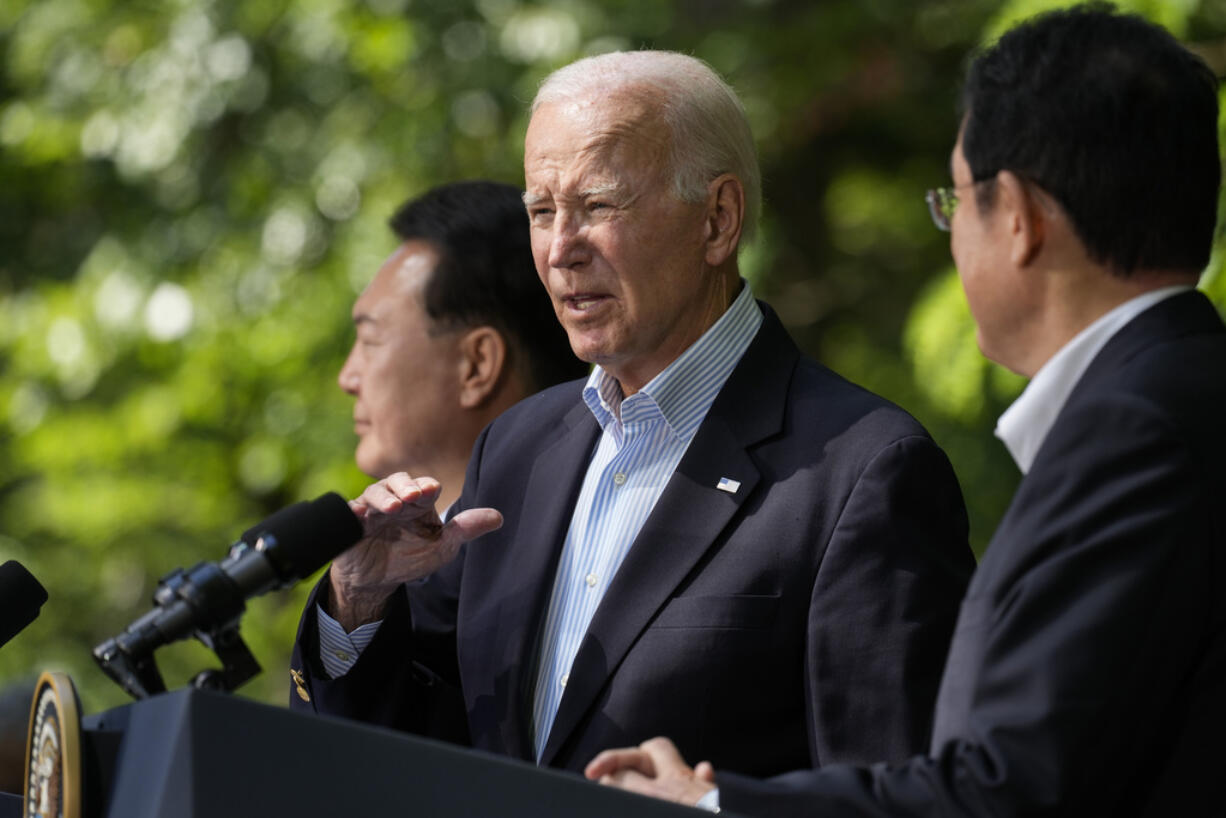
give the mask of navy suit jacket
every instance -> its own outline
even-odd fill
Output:
[[[842,767],[796,773],[765,782],[720,773],[721,806],[743,814],[859,816],[1225,816],[1226,664],[1226,328],[1204,295],[1190,292],[1166,300],[1145,311],[1114,336],[1094,359],[1065,404],[994,536],[963,602],[940,693],[930,755],[895,767]]]
[[[949,462],[913,417],[802,356],[768,308],[764,324],[721,391],[603,598],[576,656],[541,763],[578,771],[600,750],[669,734],[687,754],[759,776],[839,760],[902,759],[928,745],[933,704],[959,601],[973,568],[962,498]],[[533,761],[531,710],[538,638],[576,498],[600,431],[574,381],[531,397],[495,420],[476,442],[459,507],[493,507],[504,513],[504,527],[466,545],[455,562],[395,595],[377,637],[348,675],[328,681],[312,659],[316,642],[313,608],[303,620],[295,666],[307,670],[310,703],[291,693],[292,704],[461,741],[497,753]],[[715,488],[723,476],[741,483],[735,494]]]

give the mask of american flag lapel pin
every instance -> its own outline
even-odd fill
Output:
[[[734,495],[738,490],[740,485],[739,481],[731,479],[727,477],[721,477],[716,486],[717,489]]]

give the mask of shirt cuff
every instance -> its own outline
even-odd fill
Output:
[[[343,627],[317,604],[317,626],[319,637],[320,660],[329,677],[334,679],[347,673],[357,661],[361,654],[369,644],[377,631],[381,621],[363,624],[350,633],[346,633]]]
[[[715,813],[720,813],[719,798],[719,791],[718,787],[709,791],[700,798],[694,806],[697,808],[706,810]]]

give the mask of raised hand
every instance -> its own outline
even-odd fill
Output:
[[[442,523],[434,506],[441,485],[431,477],[414,478],[401,471],[368,487],[350,506],[363,521],[365,537],[333,561],[330,571],[331,590],[327,606],[331,615],[347,630],[380,618],[385,600],[401,583],[427,576],[452,560],[463,543],[501,527],[502,515],[494,509],[484,508],[467,510]]]

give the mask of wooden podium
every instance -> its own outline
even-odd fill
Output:
[[[84,787],[82,818],[267,818],[271,816],[399,816],[589,817],[690,818],[711,814],[596,785],[576,776],[450,745],[336,719],[310,716],[222,694],[186,688],[82,719],[81,759]]]

